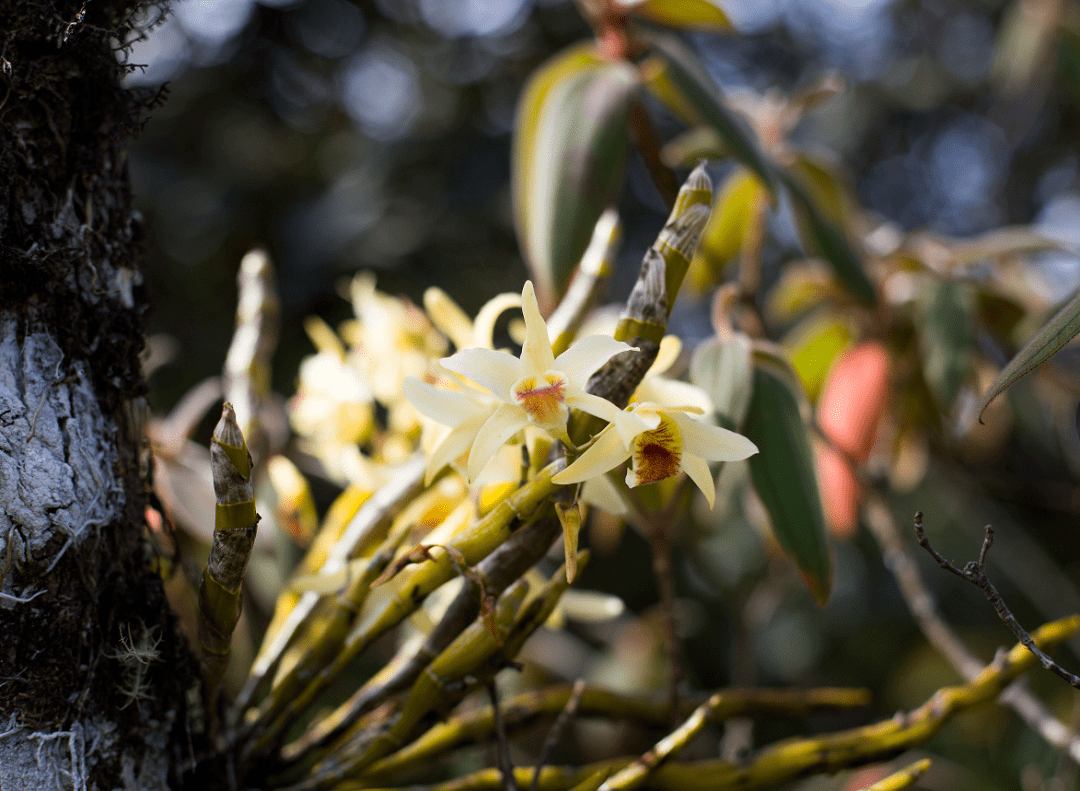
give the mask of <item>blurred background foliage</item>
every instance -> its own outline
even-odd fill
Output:
[[[130,52],[132,88],[168,94],[130,150],[130,171],[146,226],[147,274],[154,294],[152,408],[163,416],[200,381],[221,371],[235,319],[237,263],[253,247],[265,247],[276,267],[281,300],[280,341],[272,372],[273,390],[287,397],[295,392],[300,360],[313,351],[302,320],[315,313],[334,327],[351,315],[346,283],[357,270],[374,270],[379,290],[420,303],[425,288],[439,285],[471,315],[496,292],[518,292],[527,273],[515,239],[510,187],[511,136],[516,103],[528,76],[553,53],[592,34],[575,5],[558,0],[177,0]],[[785,97],[836,73],[845,85],[762,143],[767,152],[804,151],[835,168],[866,212],[846,225],[871,253],[931,261],[950,237],[975,238],[1001,226],[1027,224],[1068,246],[1080,245],[1080,5],[1068,0],[733,0],[723,4],[739,32],[729,35],[684,34],[726,93],[761,119]],[[923,408],[916,439],[865,468],[873,482],[888,479],[888,507],[907,536],[909,514],[922,509],[937,546],[949,557],[972,558],[987,521],[998,529],[989,569],[1021,621],[1030,626],[1080,609],[1078,379],[1080,360],[1068,348],[1032,380],[1018,384],[982,429],[972,416],[978,390],[1080,282],[1080,259],[1063,249],[1029,254],[1009,270],[1024,303],[951,283],[926,288],[903,278],[884,281],[883,293],[905,318],[884,339],[895,361],[894,380],[915,380],[930,395],[893,405],[897,423]],[[675,560],[687,678],[698,689],[734,684],[850,684],[874,689],[876,716],[917,705],[936,688],[957,679],[914,626],[876,542],[856,517],[830,514],[835,582],[830,602],[820,609],[761,533],[719,506]],[[630,613],[602,626],[539,633],[526,652],[552,676],[571,679],[586,666],[592,678],[619,688],[665,687],[662,641],[654,627],[657,598],[646,540],[601,520],[582,539],[597,552],[581,584],[620,595]],[[826,387],[826,364],[865,330],[841,301],[808,324],[801,307],[817,270],[782,266],[803,257],[797,215],[784,198],[767,215],[760,298],[768,336],[784,340],[812,400]],[[1004,709],[959,719],[926,748],[941,759],[926,788],[1075,788],[1076,769]],[[622,300],[668,211],[639,154],[632,152],[618,206],[626,235],[606,299]],[[934,569],[922,554],[918,559],[947,619],[988,660],[994,646],[1013,642],[976,590]],[[711,333],[709,292],[724,271],[724,263],[680,298],[670,325],[690,349]],[[1030,682],[1068,723],[1080,724],[1080,707],[1059,680],[1037,673]],[[640,737],[583,723],[580,758],[591,759]],[[837,725],[834,714],[805,723],[766,724],[753,741]],[[282,574],[299,555],[284,542],[271,550],[266,575]],[[256,592],[248,640],[253,642],[273,600]],[[660,137],[671,141],[683,127],[658,107],[651,107]],[[709,167],[720,194],[735,166],[720,158]],[[804,782],[807,788],[857,787],[855,775]],[[974,283],[995,264],[976,254],[967,273]],[[313,478],[319,514],[337,491]],[[841,194],[824,211],[838,217],[845,211]],[[922,359],[925,377],[902,370]],[[1064,664],[1077,666],[1079,642]],[[209,418],[195,437],[206,444]],[[962,347],[972,360],[949,357]]]

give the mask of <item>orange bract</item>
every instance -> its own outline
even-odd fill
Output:
[[[841,451],[858,461],[865,461],[869,456],[876,428],[887,401],[890,367],[888,354],[883,346],[875,342],[866,342],[858,345],[840,356],[830,370],[818,406],[818,420],[823,432]]]

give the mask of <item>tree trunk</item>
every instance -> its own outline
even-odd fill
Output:
[[[131,3],[0,0],[0,504],[0,790],[179,788],[206,742],[199,732],[197,668],[169,610],[143,531],[149,461],[140,423],[146,408],[138,357],[142,348],[147,299],[139,266],[138,221],[132,207],[125,161],[125,139],[137,131],[146,102],[119,87],[124,70],[112,49],[124,36]]]

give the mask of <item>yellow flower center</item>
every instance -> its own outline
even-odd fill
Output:
[[[523,408],[532,422],[544,428],[565,424],[569,415],[565,400],[565,392],[569,386],[565,375],[557,371],[547,371],[540,377],[526,375],[512,386],[511,390],[515,403]]]
[[[656,429],[639,434],[633,441],[632,469],[627,474],[627,484],[632,487],[656,482],[677,474],[681,468],[682,444],[681,434],[676,424],[668,417],[662,415],[660,424]]]

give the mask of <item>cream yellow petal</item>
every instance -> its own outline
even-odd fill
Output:
[[[486,388],[503,401],[511,401],[510,387],[523,376],[525,372],[520,360],[509,353],[479,348],[472,348],[460,351],[439,361],[443,367],[477,383]]]
[[[450,296],[440,289],[435,287],[429,287],[423,295],[423,302],[425,310],[431,322],[453,342],[458,349],[473,347],[473,324],[467,315],[453,300]]]
[[[345,349],[340,339],[330,326],[323,320],[316,316],[309,316],[304,321],[304,329],[314,346],[321,352],[332,353],[339,361],[345,357]]]
[[[682,461],[682,468],[704,494],[710,508],[713,508],[715,497],[715,483],[707,463],[700,457],[685,452]]]
[[[631,421],[628,425],[639,425],[642,430],[646,430],[645,424],[639,419],[629,413],[625,413],[612,403],[604,398],[585,392],[579,392],[567,398],[566,402],[569,407],[578,409],[605,420],[611,424],[624,415]]]
[[[458,391],[435,387],[414,377],[407,377],[402,384],[403,392],[410,403],[422,414],[440,423],[453,427],[481,411],[483,407],[464,393]]]
[[[630,458],[630,452],[625,446],[616,431],[609,428],[603,431],[589,448],[570,465],[552,478],[553,482],[561,485],[577,483],[605,473]]]
[[[616,486],[608,475],[600,475],[587,479],[583,484],[580,496],[580,500],[605,512],[612,515],[622,517],[629,515],[630,511],[623,494]]]
[[[575,342],[553,362],[553,367],[567,375],[572,390],[580,390],[584,388],[590,376],[616,354],[634,349],[627,344],[605,335],[591,335]]]
[[[508,484],[513,484],[515,489],[521,480],[522,457],[522,444],[508,444],[501,446],[477,476],[473,483],[483,487],[492,488]]]
[[[635,400],[654,402],[668,406],[681,405],[690,405],[704,414],[710,414],[714,412],[714,407],[711,400],[705,390],[692,384],[659,376],[646,376],[634,393]]]
[[[532,282],[526,281],[522,294],[522,310],[526,326],[526,334],[520,358],[526,373],[541,374],[554,368],[554,358],[546,325],[539,308]]]
[[[435,448],[430,457],[425,468],[425,484],[429,483],[437,473],[468,450],[473,443],[480,429],[486,422],[494,410],[480,412],[462,422]]]
[[[529,425],[529,420],[524,410],[514,405],[504,404],[498,407],[479,430],[469,455],[468,470],[470,481],[475,479],[498,450],[504,444],[518,431]]]
[[[629,449],[634,438],[644,431],[652,430],[658,427],[660,423],[660,416],[658,412],[651,410],[634,409],[633,411],[623,411],[613,422],[625,446]]]
[[[698,421],[679,413],[671,412],[670,417],[678,424],[683,437],[685,452],[702,458],[709,461],[737,461],[745,459],[758,452],[757,446],[747,438],[732,431]]]
[[[473,336],[471,345],[475,347],[491,349],[493,345],[493,337],[495,324],[499,316],[507,310],[521,307],[521,295],[514,293],[505,293],[498,295],[487,302],[479,311],[473,324]]]
[[[680,355],[682,348],[682,342],[676,335],[666,335],[662,338],[657,356],[647,372],[646,377],[662,374],[670,369]]]

